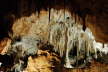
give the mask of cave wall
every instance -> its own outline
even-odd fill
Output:
[[[93,33],[96,38],[96,40],[102,42],[106,42],[108,41],[107,37],[108,35],[107,30],[108,24],[107,26],[108,12],[108,1],[106,0],[10,0],[12,1],[8,0],[4,0],[0,2],[0,17],[1,21],[0,19],[1,27],[0,25],[1,32],[0,30],[1,37],[0,35],[1,39],[4,37],[9,37],[9,33],[13,34],[11,33],[13,32],[11,28],[12,28],[13,23],[15,20],[24,16],[30,16],[31,14],[36,12],[36,10],[39,14],[42,9],[47,10],[49,11],[49,15],[50,17],[50,9],[52,8],[59,9],[57,10],[62,9],[66,9],[70,11],[72,15],[75,14],[82,18],[83,22],[81,23],[85,26],[89,26],[91,29]],[[75,18],[76,20],[76,15]]]
[[[49,36],[51,25],[53,26],[53,24],[57,24],[56,22],[56,19],[59,19],[59,14],[62,14],[62,19],[63,21],[65,17],[66,11],[70,12],[70,15],[68,16],[72,17],[71,21],[74,21],[75,24],[82,24],[84,28],[82,29],[85,30],[87,26],[88,27],[89,27],[95,37],[95,40],[101,42],[106,42],[108,41],[107,37],[108,35],[107,30],[108,24],[107,26],[108,12],[107,10],[108,6],[108,1],[106,0],[105,1],[99,0],[10,0],[5,0],[0,2],[0,38],[1,40],[6,37],[13,39],[14,37],[21,36],[21,37],[26,36],[32,36],[34,37],[39,36],[42,40],[46,40],[47,43],[48,39],[50,42],[49,38],[57,34],[53,34],[53,35],[49,37]],[[57,40],[54,45],[59,47],[64,49],[61,50],[65,51],[67,50],[64,50],[66,45],[63,46],[62,41],[61,44],[58,43],[60,43],[59,40],[57,44]],[[64,33],[66,32],[65,28],[62,28],[61,31],[61,33]],[[66,37],[65,34],[64,34],[59,38]],[[54,41],[56,38],[55,36],[55,39],[53,38],[52,43],[52,45]],[[2,51],[2,48],[0,51],[4,52],[6,50]],[[62,11],[63,12],[59,13],[61,9]],[[59,23],[63,24],[62,20],[61,22]],[[6,49],[7,49],[7,47],[3,48]],[[66,26],[60,25],[64,27]],[[58,47],[58,52],[59,50],[59,48]],[[51,10],[54,9],[54,11]],[[52,21],[54,19],[55,21]],[[8,40],[7,38],[6,42]],[[10,44],[10,39],[9,42]],[[62,40],[65,41],[67,40]],[[5,45],[4,43],[3,46]],[[52,22],[51,24],[51,20]],[[57,49],[56,47],[55,49]]]

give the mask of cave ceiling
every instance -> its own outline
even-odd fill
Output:
[[[33,13],[37,11],[38,13],[43,9],[47,11],[50,11],[51,8],[57,9],[57,10],[61,9],[65,9],[68,10],[73,16],[73,14],[78,16],[78,17],[82,19],[82,24],[90,28],[93,33],[93,36],[94,34],[96,40],[102,42],[108,42],[108,29],[107,31],[108,27],[108,0],[2,0],[0,3],[0,30],[1,28],[0,32],[0,36],[1,34],[0,38],[6,37],[7,36],[8,38],[8,33],[11,32],[12,34],[12,28],[11,30],[12,25],[15,20],[12,16],[10,16],[8,15],[14,14],[17,19],[22,17],[25,16],[29,16]]]

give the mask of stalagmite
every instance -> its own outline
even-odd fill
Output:
[[[67,23],[68,24],[68,27],[67,28],[69,29],[67,30],[67,36],[68,38],[67,39],[68,41],[67,41],[67,48],[66,48],[66,64],[64,66],[68,68],[73,68],[73,66],[71,66],[71,62],[69,57],[69,52],[70,52],[70,50],[74,47],[72,45],[73,45],[73,40],[72,40],[73,36],[71,32],[72,32],[72,27],[73,25],[71,25],[69,22]],[[69,20],[68,20],[69,21]]]

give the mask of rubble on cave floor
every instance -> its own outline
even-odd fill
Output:
[[[23,71],[26,72],[61,72],[61,66],[62,68],[61,63],[61,62],[60,58],[57,54],[53,52],[49,53],[48,51],[44,51],[40,50],[39,49],[38,54],[35,58],[35,55],[33,58],[31,55],[28,59],[28,63],[27,68]]]

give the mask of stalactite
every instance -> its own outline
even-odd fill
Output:
[[[85,17],[83,19],[83,30],[85,31],[86,30],[86,26]]]
[[[103,42],[103,49],[105,47]]]
[[[49,3],[48,7],[49,6],[48,10],[49,14],[49,23],[50,21],[51,16],[50,18],[51,14],[50,16],[51,13],[51,1],[49,0],[49,1],[48,5]]]
[[[50,43],[57,46],[54,47],[56,47],[55,50],[55,51],[59,51],[60,52],[60,56],[63,56],[64,52],[65,47],[64,49],[65,41],[64,43],[65,39],[65,36],[64,38],[65,32],[64,32],[66,28],[64,25],[65,24],[61,24],[57,23],[59,24],[53,26],[52,28],[51,26],[50,39]]]
[[[75,18],[75,25],[77,21],[77,17],[76,14],[74,14]]]
[[[64,66],[68,68],[72,68],[77,67],[81,68],[85,66],[88,62],[90,62],[94,55],[95,58],[97,58],[97,47],[95,45],[96,41],[94,44],[95,39],[92,33],[89,28],[84,27],[86,28],[84,31],[83,27],[85,26],[80,25],[74,22],[76,21],[72,20],[76,18],[71,19],[71,17],[69,16],[72,16],[67,13],[69,12],[65,12],[65,16],[66,16],[68,17],[65,17],[65,21],[64,18],[64,10],[63,13],[60,11],[58,11],[58,15],[60,13],[61,15],[56,18],[59,18],[59,20],[55,22],[54,23],[56,24],[52,24],[50,28],[50,32],[49,41],[53,46],[54,44],[54,50],[60,53],[60,56],[63,57],[65,53],[66,58],[65,56],[65,60],[66,64]],[[61,18],[62,16],[62,20]],[[74,16],[75,18],[75,15]]]
[[[50,21],[51,16],[50,18],[51,15],[51,8],[49,8],[49,23]]]
[[[66,4],[66,0],[64,0],[64,21],[65,19],[65,14]]]
[[[82,23],[80,21],[80,17],[78,15],[78,23]]]

